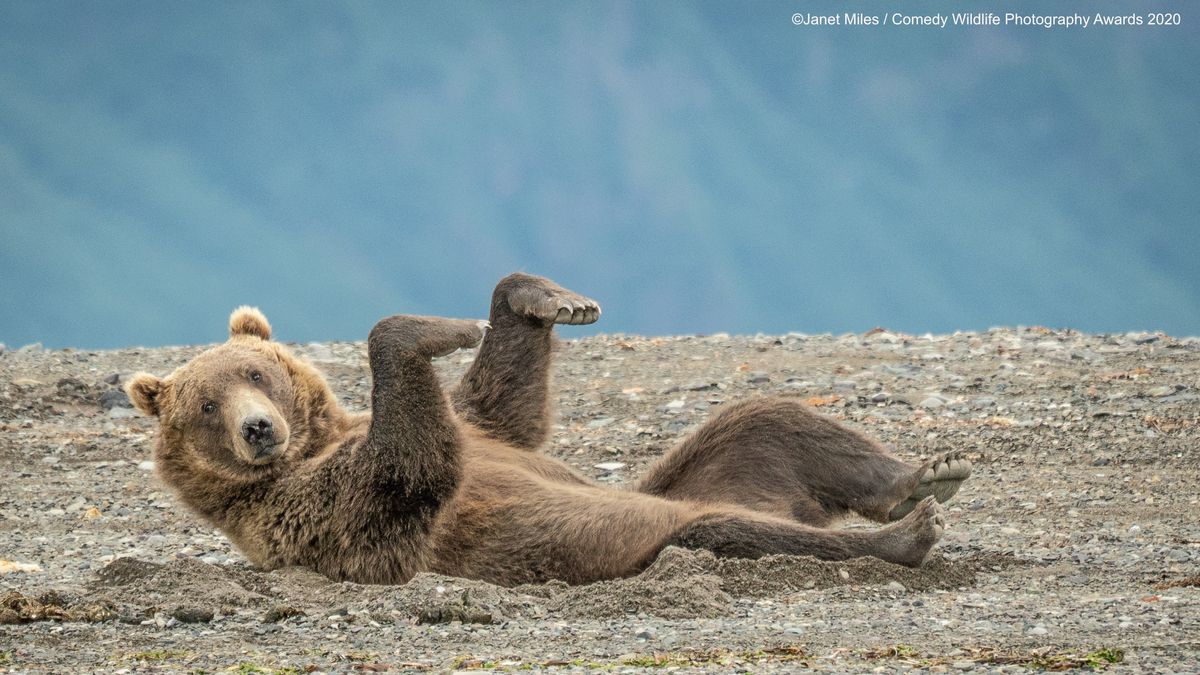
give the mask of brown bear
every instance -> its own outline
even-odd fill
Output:
[[[920,566],[944,530],[941,502],[951,497],[970,473],[970,463],[955,454],[938,457],[920,466],[906,464],[878,443],[793,401],[763,398],[730,405],[661,459],[632,490],[599,486],[555,458],[537,452],[550,430],[548,387],[554,324],[588,324],[599,318],[600,306],[543,278],[517,273],[499,281],[492,298],[489,322],[400,315],[382,319],[369,334],[368,357],[373,380],[369,415],[344,412],[319,372],[271,338],[271,328],[259,310],[243,307],[233,311],[228,342],[206,351],[165,378],[138,373],[126,387],[138,409],[157,416],[161,426],[154,455],[158,474],[190,508],[224,532],[253,563],[264,568],[306,566],[332,578],[367,583],[403,583],[418,572],[429,571],[509,585],[552,580],[581,583],[636,574],[669,545],[709,549],[718,555],[750,558],[782,553],[837,560],[869,555],[908,566]],[[455,389],[444,393],[430,359],[479,344],[478,356]],[[888,525],[873,531],[824,529],[848,511]]]

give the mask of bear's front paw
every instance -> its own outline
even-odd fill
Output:
[[[480,343],[491,326],[487,320],[475,320],[443,319],[449,324],[445,327],[451,330],[446,336],[446,340],[431,355],[435,357],[445,356],[457,350],[476,347]]]
[[[370,351],[408,351],[431,357],[445,356],[459,349],[477,346],[490,326],[488,321],[402,315],[398,315],[382,319],[372,330],[368,342]]]

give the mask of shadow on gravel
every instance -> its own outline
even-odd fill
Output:
[[[454,621],[490,623],[519,618],[605,619],[640,613],[668,619],[707,618],[730,615],[734,598],[779,596],[846,585],[886,585],[895,582],[912,591],[974,586],[977,575],[1024,564],[1010,555],[984,552],[951,560],[937,556],[916,570],[869,558],[827,563],[810,557],[772,556],[757,560],[715,558],[709,551],[694,551],[668,547],[648,569],[634,577],[572,587],[560,582],[505,588],[478,581],[422,573],[403,586],[376,586],[336,582],[299,567],[264,573],[245,566],[214,566],[189,558],[159,564],[121,557],[100,571],[87,589],[59,589],[52,595],[58,608],[109,608],[109,612],[29,612],[6,617],[12,623],[43,619],[94,620],[205,622],[224,615],[258,612],[263,622],[282,621],[298,616],[337,617],[344,621],[410,622],[435,623]]]

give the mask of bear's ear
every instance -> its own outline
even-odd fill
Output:
[[[130,399],[139,410],[148,415],[158,416],[159,410],[158,398],[166,385],[165,381],[151,374],[145,373],[136,373],[131,378],[125,388]]]
[[[230,317],[230,338],[245,335],[253,336],[265,340],[269,340],[271,336],[271,327],[263,313],[257,308],[246,306],[241,306],[234,310]]]

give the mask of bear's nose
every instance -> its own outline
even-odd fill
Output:
[[[254,416],[244,420],[241,429],[242,436],[248,443],[258,446],[263,446],[268,445],[274,440],[274,429],[272,423],[268,418],[260,416]]]

